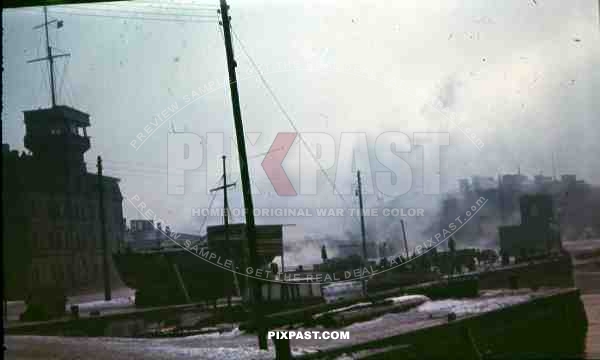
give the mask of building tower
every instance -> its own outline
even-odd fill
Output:
[[[63,26],[63,21],[49,18],[44,7],[44,23],[33,29],[44,29],[46,41],[46,56],[28,62],[48,62],[51,103],[46,107],[24,111],[25,133],[24,144],[30,153],[19,156],[3,144],[3,208],[10,211],[3,211],[3,240],[4,260],[11,262],[5,269],[5,290],[10,299],[27,299],[27,309],[23,319],[39,320],[42,308],[48,317],[60,316],[65,309],[64,296],[101,289],[103,284],[119,283],[118,275],[106,260],[123,240],[122,196],[117,178],[87,172],[84,156],[91,146],[87,131],[91,121],[89,114],[65,105],[59,105],[55,87],[54,60],[69,54],[57,54],[51,46],[48,31],[49,25]],[[112,276],[116,281],[109,281]]]
[[[90,126],[89,115],[73,108],[59,105],[44,109],[24,111],[24,117],[26,128],[24,143],[25,147],[31,151],[33,158],[41,169],[56,177],[64,172],[65,176],[79,176],[86,173],[86,166],[84,160],[84,154],[90,147],[90,142],[86,128]]]
[[[46,56],[28,61],[30,63],[48,61],[51,102],[51,108],[24,111],[24,118],[26,126],[26,133],[23,144],[33,153],[33,158],[38,168],[47,172],[55,177],[61,177],[61,172],[68,179],[74,176],[79,176],[86,173],[86,167],[84,161],[84,153],[91,147],[86,128],[90,126],[89,115],[80,111],[64,105],[57,105],[54,68],[54,59],[62,57],[67,57],[71,54],[53,54],[53,48],[50,44],[48,26],[54,23],[58,29],[63,27],[63,21],[56,19],[48,20],[47,8],[44,6],[44,23],[33,28],[36,29],[44,28],[45,32],[46,48]]]

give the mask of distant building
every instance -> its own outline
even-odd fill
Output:
[[[527,176],[519,174],[507,174],[502,176],[502,185],[504,188],[517,189],[521,188],[527,181]]]
[[[140,252],[167,249],[170,248],[181,248],[180,244],[183,244],[184,240],[189,240],[193,243],[198,242],[199,246],[206,246],[206,236],[192,234],[176,233],[172,233],[169,227],[163,228],[161,223],[154,224],[153,220],[139,220],[135,219],[130,221],[130,225],[125,234],[125,248],[135,252]]]
[[[467,179],[460,179],[459,182],[459,189],[461,193],[466,193],[470,191],[470,187],[469,180]]]
[[[540,174],[530,177],[519,173],[499,175],[493,187],[491,177],[473,176],[469,179],[461,179],[458,183],[460,192],[449,195],[442,201],[439,224],[435,221],[430,227],[431,231],[439,231],[444,225],[455,221],[456,215],[476,204],[481,198],[485,199],[485,205],[478,208],[476,214],[466,223],[456,235],[457,240],[462,244],[473,242],[485,247],[497,247],[499,238],[498,225],[514,225],[520,234],[510,233],[509,239],[523,234],[520,224],[522,224],[522,204],[520,199],[525,195],[543,194],[551,197],[553,214],[559,227],[560,239],[567,240],[597,238],[600,233],[600,218],[589,209],[596,209],[600,203],[600,188],[587,183],[573,174],[562,175],[557,178]],[[515,229],[507,229],[503,231],[507,235]],[[542,204],[544,208],[549,208],[549,204]]]
[[[519,200],[520,196],[530,191],[528,188],[528,177],[520,174],[507,174],[502,176],[499,186],[498,202],[502,224],[514,224],[518,223],[520,216],[518,215],[520,209]]]
[[[541,174],[534,176],[534,184],[538,186],[543,186],[552,184],[554,180],[553,179],[553,178],[549,176],[545,176]]]
[[[577,182],[576,175],[568,174],[564,174],[566,175],[561,175],[561,180],[563,184],[568,185],[575,185]]]
[[[162,225],[160,223],[154,224],[152,220],[131,220],[129,228],[125,235],[125,246],[133,251],[156,250],[160,249],[163,240],[167,239],[166,234],[163,233]]]
[[[50,108],[24,112],[26,131],[24,142],[29,154],[10,151],[9,146],[3,143],[3,239],[5,270],[5,285],[9,298],[24,298],[32,289],[49,288],[60,288],[69,293],[78,289],[101,288],[103,276],[103,258],[99,209],[98,175],[87,172],[83,154],[90,148],[90,140],[85,129],[91,125],[88,114],[66,106],[55,106]],[[102,180],[106,225],[106,233],[110,249],[115,252],[123,241],[122,195],[116,178],[104,176]],[[117,276],[113,269],[112,276]]]
[[[477,191],[484,190],[492,188],[494,188],[497,186],[496,181],[493,177],[473,176],[472,178],[472,182],[473,190]]]
[[[523,195],[520,199],[521,225],[503,226],[498,228],[500,239],[501,254],[505,257],[513,256],[522,260],[532,257],[560,252],[562,248],[558,223],[556,219],[552,196],[548,194],[531,194]]]

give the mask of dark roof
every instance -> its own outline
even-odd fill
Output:
[[[80,126],[90,126],[89,114],[68,106],[61,105],[50,108],[24,111],[25,122],[27,123],[31,121],[49,121],[49,122],[67,119],[72,121]]]

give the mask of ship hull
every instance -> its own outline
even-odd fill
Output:
[[[113,258],[122,280],[127,286],[136,290],[136,306],[150,306],[179,304],[190,302],[212,301],[220,298],[237,295],[232,273],[204,261],[185,251],[176,251],[172,252],[134,253],[113,254]],[[240,286],[244,289],[244,280]]]

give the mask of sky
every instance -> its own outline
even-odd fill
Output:
[[[427,161],[422,147],[413,145],[408,152],[400,155],[412,168],[410,192],[384,195],[365,194],[366,207],[397,198],[404,207],[426,208],[426,216],[432,216],[441,194],[455,190],[459,178],[474,175],[493,176],[506,173],[551,174],[553,153],[557,174],[572,173],[590,183],[600,184],[600,101],[600,24],[597,0],[516,0],[494,1],[473,0],[313,1],[230,1],[242,116],[247,133],[261,133],[248,137],[249,166],[255,188],[254,203],[257,208],[296,207],[355,207],[355,170],[362,167],[367,188],[374,183],[373,173],[386,168],[375,159],[375,138],[388,131],[403,132],[413,141],[415,132],[448,132],[449,144],[439,151],[439,195],[424,194],[424,165]],[[194,133],[205,139],[208,133],[223,133],[226,140],[234,135],[224,44],[214,2],[158,1],[141,3],[97,4],[49,7],[49,18],[64,20],[64,27],[50,29],[51,46],[72,56],[56,60],[58,102],[90,113],[92,147],[86,154],[88,169],[95,173],[95,157],[103,156],[106,174],[121,178],[121,191],[130,198],[136,195],[154,212],[180,232],[201,232],[203,217],[192,217],[192,208],[206,208],[212,197],[206,190],[220,181],[222,149],[203,142],[201,167],[185,173],[185,194],[175,195],[168,191],[169,131]],[[23,110],[49,106],[48,68],[44,63],[26,64],[27,60],[44,56],[43,31],[31,29],[44,21],[40,7],[3,10],[3,83],[2,142],[23,151]],[[311,162],[298,137],[282,163],[295,189],[299,189],[301,179],[317,178],[317,194],[279,197],[260,165],[277,133],[294,131],[288,117],[301,133],[319,132],[332,135],[338,147],[343,133],[366,133],[366,149],[358,142],[335,152],[335,165],[325,170],[338,186],[348,190],[344,197],[335,194],[332,186]],[[330,218],[257,217],[258,224],[279,222],[302,224],[306,234],[336,236],[357,229],[356,217],[347,216]],[[131,144],[155,116],[214,82],[214,90],[177,112],[136,149]],[[229,179],[239,183],[230,193],[231,207],[243,207],[236,151],[227,145]],[[131,203],[123,202],[127,219],[142,218]],[[265,87],[251,62],[255,63],[276,97],[276,101]],[[408,226],[410,238],[427,236]],[[215,196],[214,207],[222,206],[222,194]],[[220,224],[219,218],[208,218],[208,224]]]

